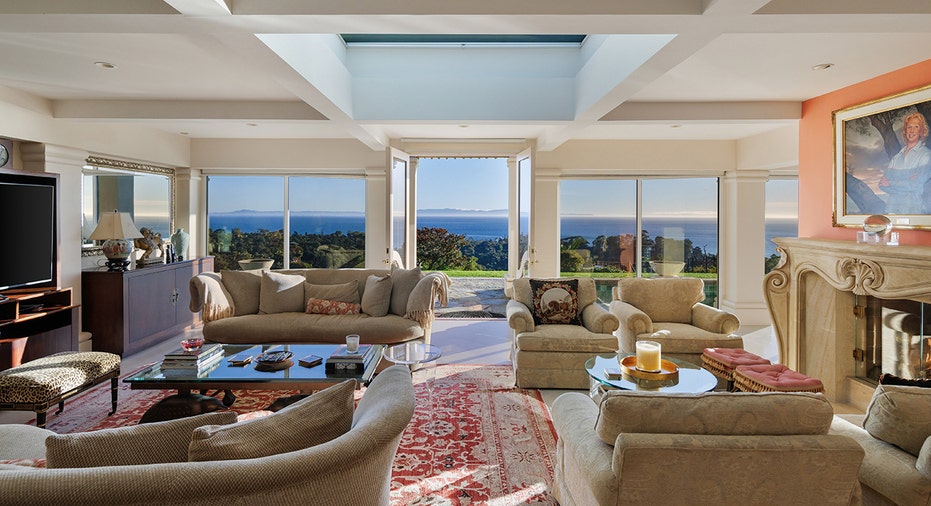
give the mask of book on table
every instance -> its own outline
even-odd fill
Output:
[[[175,369],[179,368],[192,369],[201,369],[219,362],[224,356],[222,345],[217,344],[212,346],[209,350],[197,354],[197,356],[169,354],[166,355],[161,364],[161,369]]]
[[[198,361],[213,356],[214,354],[222,352],[222,345],[218,343],[205,343],[199,350],[193,351],[186,351],[180,347],[165,355],[165,360],[186,361]]]
[[[176,364],[169,363],[167,366],[163,363],[160,369],[163,376],[167,378],[186,378],[203,377],[220,366],[224,354],[220,353],[200,363]]]
[[[347,352],[345,345],[341,345],[327,358],[325,367],[328,371],[333,370],[343,370],[347,371],[364,370],[371,362],[376,355],[374,346],[367,344],[362,344],[356,353]]]

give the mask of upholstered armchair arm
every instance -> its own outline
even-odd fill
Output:
[[[576,504],[603,504],[598,499],[605,496],[617,497],[617,479],[611,468],[613,458],[614,448],[601,440],[593,428],[599,413],[599,406],[584,394],[577,392],[569,392],[559,396],[552,404],[552,419],[558,435],[558,452],[565,477],[565,482],[557,480],[554,484],[555,493],[559,497],[565,498],[568,494],[560,492],[572,489],[572,496]]]
[[[581,313],[581,320],[584,327],[591,332],[595,333],[612,334],[619,328],[619,321],[617,316],[608,311],[598,303],[592,303],[585,307]]]
[[[529,308],[525,305],[517,300],[512,299],[507,302],[506,309],[506,314],[509,326],[518,334],[534,330],[535,326],[533,316]]]
[[[635,346],[637,335],[645,333],[651,333],[654,331],[653,326],[653,322],[647,314],[630,304],[616,300],[610,303],[609,310],[613,314],[618,318],[619,322],[617,333],[620,343],[621,351],[626,352],[634,352]]]
[[[229,317],[234,316],[235,312],[232,298],[224,286],[220,274],[213,272],[205,272],[190,278],[189,287],[191,297],[189,308],[193,312],[201,312],[202,321],[207,322]]]
[[[737,331],[739,327],[739,321],[736,315],[701,303],[697,303],[692,308],[692,325],[712,333],[725,334],[733,333]]]

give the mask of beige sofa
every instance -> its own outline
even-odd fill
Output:
[[[597,303],[597,295],[594,282],[591,278],[569,278],[547,279],[520,278],[513,280],[512,287],[514,298],[508,301],[506,308],[508,324],[513,331],[511,358],[516,378],[516,385],[523,388],[549,388],[588,389],[590,380],[584,366],[586,361],[596,355],[616,352],[618,348],[617,338],[612,334],[618,327],[618,319]],[[533,283],[574,283],[577,288],[572,308],[569,315],[576,323],[554,323],[550,320],[543,320],[539,317],[540,307],[548,304],[546,287],[539,284],[537,290],[532,289]]]
[[[191,311],[202,313],[204,337],[210,341],[233,344],[292,343],[342,343],[347,334],[359,334],[363,343],[382,344],[398,343],[417,339],[429,343],[435,300],[445,306],[449,279],[442,273],[423,273],[418,269],[293,269],[274,271],[228,271],[201,273],[190,280]],[[328,301],[327,309],[355,309],[359,314],[308,314],[308,301],[312,299]]]
[[[620,342],[620,350],[624,353],[635,353],[635,343],[639,340],[651,340],[661,343],[663,356],[682,360],[702,366],[701,354],[705,348],[743,348],[742,338],[734,333],[739,329],[739,321],[736,315],[704,304],[703,281],[699,278],[635,278],[621,278],[613,291],[613,300],[610,304],[610,311],[619,318],[620,325],[616,334]]]
[[[834,410],[823,395],[808,393],[738,393],[670,394],[624,391],[607,392],[599,405],[582,393],[564,393],[553,402],[552,416],[558,435],[553,494],[562,506],[625,505],[657,504],[661,505],[702,504],[714,505],[751,504],[847,505],[861,503],[857,473],[864,452],[855,441],[847,437],[827,434]]]
[[[856,440],[865,449],[865,456],[860,469],[859,477],[863,491],[863,505],[931,505],[931,389],[909,386],[878,385],[865,415],[853,414],[836,415],[829,433],[847,436]]]
[[[412,417],[415,401],[409,369],[396,365],[378,374],[352,412],[352,385],[334,387],[331,397],[348,392],[348,401],[327,399],[333,410],[324,410],[312,403],[325,390],[268,417],[223,425],[215,419],[227,413],[211,413],[197,417],[59,437],[50,431],[26,425],[0,425],[0,459],[34,459],[46,456],[46,446],[62,460],[79,459],[85,467],[34,468],[12,465],[0,465],[0,505],[29,505],[72,504],[91,505],[196,504],[228,506],[234,504],[270,504],[387,505],[389,501],[391,466],[402,434]],[[194,447],[201,449],[213,438],[220,439],[214,447],[222,452],[265,450],[269,444],[297,444],[299,449],[256,458],[219,457],[233,460],[184,461],[184,456],[195,459]],[[289,418],[277,428],[250,435],[243,443],[231,445],[231,436],[247,433],[249,424],[265,423],[277,416]],[[348,409],[348,418],[340,416],[329,427],[313,426],[321,416],[331,417],[330,411],[341,411]],[[97,439],[96,451],[77,451],[81,438]],[[210,417],[211,426],[190,427],[201,417]],[[182,459],[156,459],[153,454],[170,457],[176,447]],[[112,462],[121,458],[131,459],[120,464],[99,466],[101,460]],[[152,435],[164,437],[164,444],[158,445]],[[49,467],[53,466],[53,453],[47,454]],[[321,433],[335,438],[320,442]],[[108,437],[108,445],[98,441]],[[344,428],[333,432],[336,425]]]

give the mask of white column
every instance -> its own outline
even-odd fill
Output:
[[[59,246],[60,274],[59,283],[61,287],[72,287],[73,298],[76,305],[81,302],[82,238],[81,216],[82,212],[82,169],[89,154],[85,151],[61,146],[37,143],[24,142],[19,145],[24,170],[31,172],[59,173],[58,205],[59,225]]]
[[[728,172],[722,177],[720,206],[721,236],[721,246],[719,258],[719,307],[737,315],[742,325],[770,325],[770,320],[763,294],[763,285],[765,250],[765,184],[768,179],[768,170],[738,170]]]
[[[407,230],[408,258],[404,267],[410,269],[418,266],[417,254],[417,223],[416,219],[417,211],[417,174],[419,159],[412,156],[409,163],[407,184],[408,200],[408,205],[406,218],[407,226]]]
[[[390,241],[386,234],[388,226],[387,221],[390,217],[386,215],[388,194],[386,170],[384,167],[365,170],[365,192],[366,196],[365,213],[365,266],[370,269],[387,267],[388,251],[390,247]]]
[[[559,185],[561,172],[557,169],[538,169],[534,167],[531,220],[530,226],[532,230],[530,247],[531,251],[530,275],[536,277],[558,277],[560,265],[559,247],[560,233],[559,206]]]
[[[508,173],[508,268],[509,276],[517,276],[520,262],[519,253],[519,199],[519,188],[518,165],[516,156],[509,156],[506,161]]]
[[[190,259],[207,255],[207,233],[206,187],[200,169],[177,168],[175,173],[174,200],[174,212],[175,216],[174,229],[181,228],[190,234],[190,244],[184,259]]]

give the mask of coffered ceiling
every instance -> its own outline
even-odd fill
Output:
[[[5,0],[0,6],[0,89],[33,95],[62,121],[142,125],[193,138],[355,138],[378,150],[394,139],[533,138],[544,151],[572,139],[738,139],[798,123],[802,101],[931,58],[931,2],[912,0],[573,0],[368,1],[320,0]],[[584,34],[581,46],[467,44],[346,46],[339,34]],[[814,71],[813,66],[830,63],[830,68]]]

